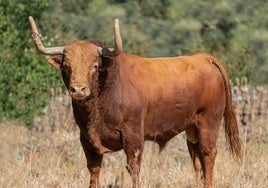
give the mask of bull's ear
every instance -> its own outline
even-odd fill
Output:
[[[61,68],[61,65],[63,60],[63,56],[61,55],[54,55],[56,56],[51,56],[48,60],[48,61],[54,68],[59,69]]]

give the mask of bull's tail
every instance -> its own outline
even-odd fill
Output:
[[[219,70],[221,72],[225,87],[226,97],[226,103],[224,117],[224,124],[226,140],[228,142],[229,148],[232,154],[239,159],[241,159],[242,155],[241,144],[241,140],[239,136],[239,133],[238,126],[234,110],[232,104],[232,100],[231,85],[229,77],[227,72],[222,62],[221,62],[217,59],[213,57],[211,63],[215,65]]]

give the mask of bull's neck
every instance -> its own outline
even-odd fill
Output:
[[[115,60],[111,66],[104,70],[104,71],[99,73],[99,92],[98,97],[102,97],[100,98],[107,97],[114,97],[112,96],[116,93],[114,92],[118,92],[119,82],[120,79],[119,78],[120,75],[119,70],[119,66],[117,61]]]

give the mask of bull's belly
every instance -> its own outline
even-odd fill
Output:
[[[161,147],[165,145],[167,141],[168,141],[175,136],[180,133],[186,130],[193,122],[193,117],[187,117],[189,118],[181,117],[177,117],[172,119],[167,119],[164,121],[156,121],[148,122],[145,126],[145,139],[147,140],[151,140],[157,142],[160,146]]]
[[[163,125],[160,127],[156,128],[149,131],[146,131],[145,135],[145,139],[148,140],[150,140],[158,142],[165,142],[169,140],[173,137],[182,132],[185,130],[184,125],[182,128],[180,125],[176,124],[165,124],[167,125]]]

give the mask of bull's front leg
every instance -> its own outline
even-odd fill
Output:
[[[144,139],[143,134],[139,134],[139,130],[138,132],[131,130],[124,130],[126,131],[125,134],[123,132],[124,150],[125,151],[127,158],[127,163],[126,167],[128,171],[132,178],[132,188],[140,187],[139,182],[139,177],[141,161],[143,152],[144,144]]]
[[[90,173],[90,183],[89,187],[91,188],[95,188],[100,187],[99,181],[99,177],[103,155],[98,153],[86,138],[81,134],[80,135],[80,141],[82,145],[87,161],[87,167]]]
[[[142,155],[143,151],[143,147],[135,148],[133,148],[128,145],[125,149],[125,152],[127,156],[127,165],[126,167],[128,171],[132,178],[132,186],[133,188],[140,187],[139,184],[139,180],[140,168]]]

